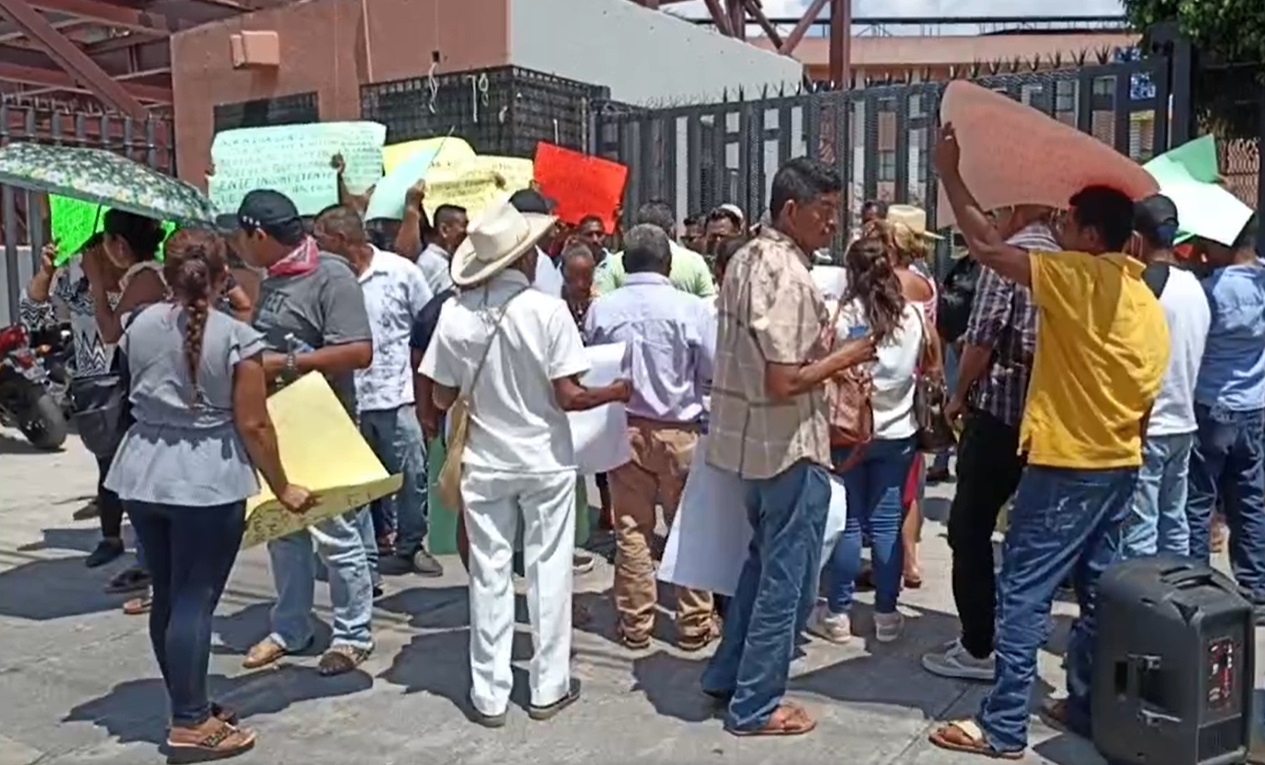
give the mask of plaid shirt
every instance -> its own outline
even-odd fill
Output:
[[[785,235],[766,226],[757,238],[738,251],[729,265],[718,301],[718,329],[711,403],[707,459],[714,467],[736,473],[749,480],[775,477],[803,458],[827,466],[830,458],[827,413],[823,390],[819,389],[788,399],[769,399],[764,387],[765,364],[804,364],[824,354],[823,331],[829,320],[826,304],[810,277],[808,257]]]
[[[1018,427],[1022,420],[1036,344],[1036,311],[1030,289],[1005,279],[992,269],[984,267],[981,272],[964,338],[966,344],[992,348],[993,354],[988,370],[973,386],[970,400],[975,407],[991,414],[1011,426]],[[1057,251],[1061,249],[1048,228],[1042,225],[1034,225],[1026,228],[1008,240],[1008,244],[1032,251]]]

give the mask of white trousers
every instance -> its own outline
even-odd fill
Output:
[[[576,492],[576,472],[532,474],[510,473],[466,466],[461,484],[470,554],[470,660],[472,675],[471,701],[483,715],[499,715],[507,710],[512,686],[512,656],[515,626],[515,596],[512,567],[514,545],[521,531],[527,587],[527,603],[534,648],[529,673],[532,706],[548,706],[562,700],[569,691],[572,626],[572,589]]]

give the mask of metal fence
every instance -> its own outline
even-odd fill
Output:
[[[4,104],[0,104],[0,146],[15,142],[35,142],[108,149],[165,172],[174,173],[174,148],[172,127],[168,121],[154,118],[142,122],[114,115],[75,113]],[[38,255],[49,235],[44,195],[0,184],[0,225],[3,237],[3,256],[0,260],[0,278],[6,288],[0,292],[0,327],[18,322],[18,299],[37,266]]]
[[[723,202],[736,203],[755,218],[765,210],[773,174],[782,163],[795,156],[810,155],[836,166],[845,183],[846,204],[838,245],[842,244],[866,199],[920,205],[934,220],[936,201],[934,172],[928,160],[945,83],[928,82],[872,86],[857,90],[778,94],[659,109],[638,109],[616,104],[599,104],[595,114],[591,153],[625,163],[630,169],[624,208],[626,217],[640,204],[656,197],[670,202],[680,217],[707,212]],[[1139,60],[1120,60],[1069,70],[1012,72],[972,78],[975,82],[1008,95],[1100,139],[1136,160],[1144,161],[1186,138],[1172,135],[1170,103],[1176,109],[1184,96],[1170,89],[1169,62],[1164,56]]]

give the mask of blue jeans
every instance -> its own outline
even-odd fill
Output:
[[[826,468],[803,459],[773,478],[746,481],[746,510],[754,535],[734,595],[727,608],[721,640],[702,677],[703,689],[715,696],[732,694],[725,720],[726,729],[743,731],[756,730],[764,727],[784,696],[807,588],[815,593],[822,542],[830,497],[830,479]]]
[[[1212,514],[1220,499],[1230,533],[1230,556],[1232,568],[1238,584],[1251,592],[1254,603],[1265,604],[1265,443],[1265,414],[1262,410],[1231,412],[1196,404],[1195,411],[1198,429],[1190,460],[1189,493],[1186,507],[1190,528],[1190,556],[1206,562],[1210,559],[1210,530]]]
[[[385,531],[399,531],[395,547],[401,556],[410,557],[422,546],[428,529],[427,472],[425,439],[413,406],[409,404],[393,410],[365,411],[358,414],[361,433],[389,474],[403,474],[403,485],[396,495],[378,500],[371,505],[375,535],[381,535]]]
[[[269,542],[267,546],[278,596],[272,612],[272,641],[288,651],[299,651],[311,644],[314,634],[309,620],[313,605],[316,561],[311,548],[315,539],[318,553],[327,570],[333,614],[332,643],[368,649],[373,645],[370,624],[373,600],[370,568],[361,536],[361,524],[367,522],[368,513],[362,509],[326,520],[308,529]]]
[[[1195,433],[1149,436],[1143,446],[1143,464],[1138,473],[1137,486],[1123,533],[1124,556],[1131,558],[1167,553],[1184,556],[1189,554],[1190,532],[1186,511],[1189,461],[1195,438]]]
[[[1098,580],[1105,569],[1122,558],[1121,526],[1128,513],[1136,483],[1137,469],[1075,470],[1028,465],[1020,482],[1010,511],[1000,571],[997,577],[996,677],[992,689],[982,702],[977,720],[990,746],[998,752],[1022,752],[1027,746],[1030,694],[1037,672],[1038,653],[1047,636],[1047,624],[1056,588],[1070,575],[1078,598],[1079,616],[1072,629],[1066,653],[1069,727],[1078,734],[1090,735],[1090,687],[1096,626],[1095,609]]]
[[[847,524],[827,567],[828,605],[831,613],[840,614],[850,611],[855,588],[855,581],[860,572],[863,534],[870,539],[877,613],[895,613],[902,583],[903,555],[901,532],[903,516],[903,492],[915,454],[915,440],[911,438],[874,440],[865,447],[861,458],[842,476],[848,499]],[[850,450],[844,449],[833,455],[836,465],[846,459]]]
[[[148,553],[147,561],[153,581],[152,607],[149,618],[150,639],[169,697],[173,725],[185,727],[199,725],[209,717],[211,710],[207,689],[207,673],[211,648],[212,618],[240,547],[245,527],[245,502],[195,507],[161,505],[123,500],[135,532]]]

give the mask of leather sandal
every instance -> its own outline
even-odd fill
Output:
[[[152,592],[147,592],[145,595],[127,600],[122,606],[122,610],[125,615],[136,616],[148,614],[152,609]]]
[[[999,752],[988,743],[979,725],[971,718],[947,723],[929,734],[929,741],[936,746],[946,750],[979,755],[993,759],[1018,760],[1024,756],[1024,751],[1010,752]]]
[[[372,648],[362,648],[344,644],[340,644],[332,647],[323,654],[318,664],[318,670],[322,676],[333,676],[347,673],[359,667],[372,653]]]
[[[767,722],[761,728],[750,730],[745,730],[726,728],[727,732],[733,735],[743,737],[768,736],[793,736],[807,734],[816,728],[817,722],[801,706],[788,702],[783,702],[770,716]]]
[[[200,726],[189,728],[172,728],[167,740],[168,762],[180,765],[225,759],[237,756],[253,749],[256,739],[255,732],[240,729],[212,716]]]
[[[243,667],[247,669],[258,669],[275,663],[288,653],[287,649],[270,638],[264,638],[249,649],[242,663]]]

